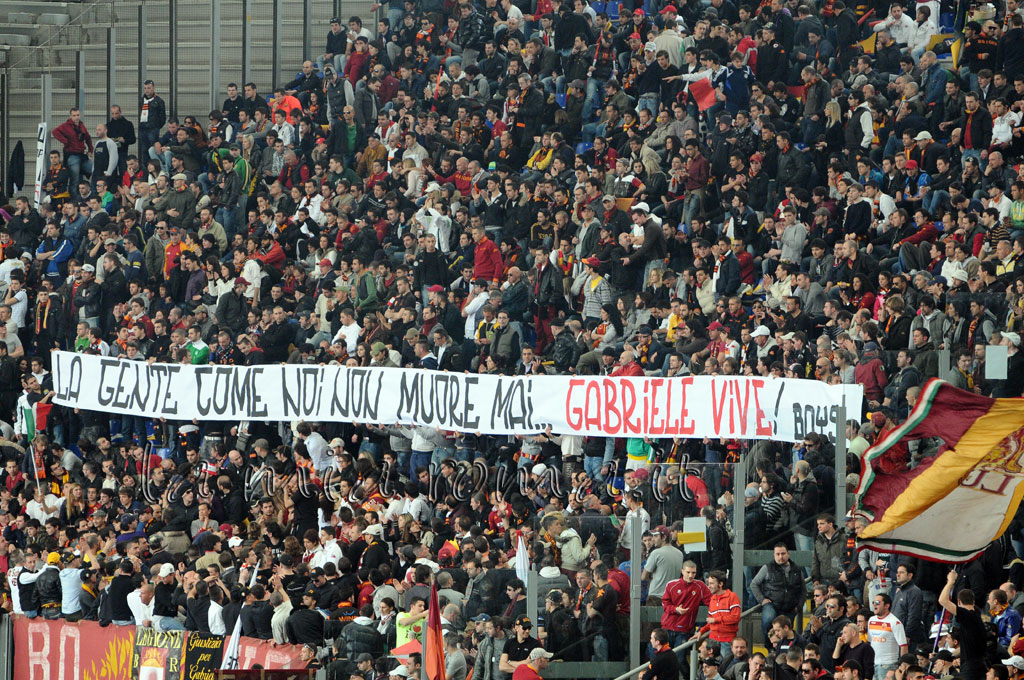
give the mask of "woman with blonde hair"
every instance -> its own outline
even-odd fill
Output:
[[[74,482],[69,482],[64,488],[63,504],[60,509],[59,518],[62,524],[73,525],[80,519],[88,516],[88,512],[85,500],[85,494],[81,485]]]

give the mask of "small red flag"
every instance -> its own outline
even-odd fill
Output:
[[[705,78],[690,83],[689,91],[697,104],[700,111],[705,111],[713,106],[716,100],[715,95],[715,89],[713,88],[709,79]]]
[[[440,609],[438,601],[436,581],[431,587],[426,631],[423,656],[423,661],[428,680],[446,680],[445,668],[444,639],[444,632],[441,625]]]

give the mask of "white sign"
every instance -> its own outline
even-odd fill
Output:
[[[146,363],[65,352],[53,352],[54,402],[65,406],[130,415],[185,420],[330,421],[419,425],[448,430],[494,434],[532,434],[551,427],[554,432],[601,436],[771,439],[797,442],[811,432],[834,437],[840,406],[845,404],[853,418],[860,411],[863,391],[859,385],[831,386],[818,381],[728,376],[613,378],[602,376],[508,376],[446,372],[416,369],[294,365],[231,366]]]
[[[39,124],[37,132],[37,149],[34,200],[34,206],[36,210],[40,207],[42,196],[42,188],[47,173],[48,165],[46,154],[48,127],[45,121]]]

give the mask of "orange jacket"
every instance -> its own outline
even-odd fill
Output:
[[[710,630],[710,639],[717,642],[730,642],[736,637],[742,610],[738,596],[730,590],[724,589],[712,595],[708,606],[708,616],[714,618],[714,623],[707,623],[700,629],[702,633]]]

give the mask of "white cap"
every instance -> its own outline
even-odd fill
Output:
[[[339,438],[335,438],[330,441],[329,446],[331,448],[344,447],[345,443],[343,439]]]
[[[553,657],[553,653],[547,651],[540,647],[535,647],[537,648],[532,649],[529,655],[528,659],[531,661],[536,660],[542,658],[547,658],[549,659]]]
[[[1017,347],[1019,347],[1021,343],[1021,339],[1019,334],[1013,332],[1003,331],[1001,333],[1002,337],[1008,340],[1012,344]]]
[[[165,578],[174,572],[174,566],[169,563],[164,563],[160,568],[158,574],[158,578]]]
[[[383,538],[383,527],[380,523],[367,526],[362,533]]]
[[[959,280],[964,282],[968,282],[968,276],[966,271],[962,269],[956,269],[951,275],[952,280]]]
[[[655,42],[651,41],[650,41],[645,44],[644,50],[647,51],[652,51],[656,52],[657,50],[657,46]]]
[[[228,548],[234,548],[239,546],[243,544],[243,539],[237,536],[233,536],[227,540]]]
[[[408,670],[404,665],[400,665],[389,672],[389,675],[394,676],[404,677],[408,677]]]
[[[916,135],[914,139],[915,141],[932,140],[933,138],[930,132],[926,131],[921,131]]]
[[[639,202],[633,206],[632,205],[631,211],[641,211],[645,213],[650,213],[650,209],[649,205],[645,202]]]
[[[765,325],[758,325],[751,334],[751,338],[760,337],[769,337],[771,334],[770,330]]]
[[[531,469],[531,473],[537,475],[542,475],[546,472],[547,468],[546,464],[540,463],[536,463]]]

